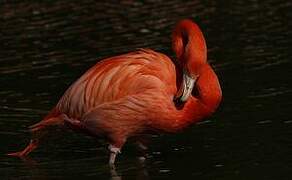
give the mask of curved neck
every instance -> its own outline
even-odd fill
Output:
[[[197,25],[190,20],[184,20],[179,22],[174,31],[172,35],[173,41],[172,43],[173,49],[176,54],[178,61],[178,65],[176,66],[177,72],[177,85],[180,89],[184,88],[185,81],[182,77],[184,72],[186,71],[190,78],[197,79],[197,81],[194,86],[193,95],[189,96],[185,103],[184,102],[183,107],[178,108],[176,116],[177,118],[176,125],[173,125],[179,128],[184,127],[189,124],[200,120],[212,114],[217,108],[221,100],[222,95],[220,86],[219,82],[215,73],[211,67],[207,62],[207,50],[205,40],[203,35],[201,31]],[[177,94],[178,95],[180,91],[178,91]],[[195,90],[197,94],[194,94]]]
[[[174,102],[168,97],[163,94],[155,99],[151,98],[148,102],[153,103],[153,107],[160,107],[162,108],[151,109],[149,113],[154,121],[150,121],[150,126],[155,129],[155,128],[159,127],[159,129],[168,132],[175,132],[184,128],[191,124],[199,121],[211,115],[217,108],[221,100],[221,89],[216,75],[212,69],[208,64],[204,64],[199,70],[201,74],[198,79],[196,83],[196,94],[193,92],[195,95],[191,95],[182,107],[178,107],[174,106]],[[163,108],[163,114],[161,112]]]
[[[192,95],[184,105],[179,114],[178,126],[182,127],[186,127],[189,124],[194,123],[200,120],[209,116],[216,110],[220,103],[222,98],[222,94],[220,85],[217,77],[210,65],[206,64],[199,69],[200,75],[196,84],[196,89],[193,91],[197,91],[196,95]]]
[[[210,113],[214,112],[216,110],[220,103],[222,98],[222,93],[218,78],[211,66],[208,64],[204,64],[199,70],[200,76],[197,82],[197,90],[198,92],[197,99],[202,103],[209,109]]]
[[[195,23],[190,20],[184,20],[180,22],[179,22],[175,28],[172,35],[172,45],[174,52],[175,52],[180,64],[182,64],[183,68],[184,68],[191,73],[196,71],[197,68],[202,64],[206,63],[207,59],[207,49],[205,41],[203,34],[200,29]]]

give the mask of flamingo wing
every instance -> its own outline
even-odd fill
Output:
[[[162,92],[170,96],[176,93],[176,84],[175,67],[171,60],[167,56],[148,49],[142,49],[138,51],[106,59],[98,63],[90,69],[82,76],[68,89],[60,100],[56,107],[61,113],[67,114],[70,118],[81,119],[83,115],[104,104],[108,104],[119,100],[126,97],[151,91],[152,92]]]

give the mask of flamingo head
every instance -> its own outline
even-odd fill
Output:
[[[207,50],[205,40],[203,34],[197,24],[190,20],[186,19],[179,22],[176,26],[173,32],[172,37],[172,43],[173,49],[176,54],[178,60],[178,64],[180,64],[183,74],[182,82],[179,90],[175,98],[184,103],[190,96],[193,90],[196,81],[200,75],[200,69],[203,65],[207,63]]]

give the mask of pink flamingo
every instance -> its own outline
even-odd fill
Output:
[[[137,136],[150,130],[160,132],[176,132],[211,115],[217,108],[220,103],[222,95],[220,85],[216,75],[212,68],[207,62],[207,50],[204,37],[198,26],[190,20],[182,20],[176,26],[172,35],[172,45],[178,61],[175,66],[172,60],[165,55],[149,49],[141,49],[137,51],[105,59],[99,62],[91,68],[74,83],[69,88],[61,98],[58,103],[42,121],[30,127],[32,138],[28,146],[22,151],[7,155],[22,157],[26,156],[38,146],[42,137],[46,134],[48,127],[54,127],[67,125],[72,128],[88,133],[93,136],[105,136],[109,143],[110,156],[109,163],[113,165],[117,155],[128,138]]]

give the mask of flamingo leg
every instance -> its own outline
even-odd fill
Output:
[[[48,131],[48,128],[54,126],[58,126],[62,124],[63,124],[63,119],[60,117],[56,117],[50,119],[44,120],[34,125],[30,126],[30,130],[32,134],[32,139],[31,139],[29,144],[21,151],[7,154],[9,156],[13,156],[23,158],[29,154],[31,152],[37,148],[40,143],[40,142],[44,135],[46,135]]]
[[[148,154],[148,149],[147,145],[150,143],[150,139],[149,136],[145,135],[141,135],[141,136],[136,137],[135,142],[135,144],[137,148],[138,154],[138,158],[141,162],[146,160],[145,159],[147,158]]]
[[[139,141],[137,141],[136,144],[137,144],[137,148],[141,151],[147,151],[148,149],[148,148],[143,142]]]
[[[21,158],[26,156],[32,151],[38,147],[39,141],[37,140],[30,140],[30,141],[29,145],[25,146],[27,147],[25,148],[21,151],[7,154],[8,156],[12,156],[19,157]]]
[[[137,141],[136,144],[138,152],[138,158],[139,162],[141,165],[144,164],[144,163],[146,159],[148,154],[147,155],[148,148],[143,141]]]
[[[109,165],[113,167],[114,166],[117,154],[121,153],[120,148],[113,146],[115,145],[110,144],[108,148],[110,152]]]
[[[121,153],[121,149],[124,144],[125,143],[127,138],[124,136],[120,134],[118,135],[112,135],[111,140],[112,138],[112,140],[109,146],[108,145],[109,152],[110,150],[109,164],[111,168],[112,168],[116,167],[114,166],[116,159],[117,155]]]

